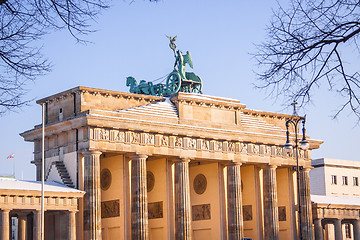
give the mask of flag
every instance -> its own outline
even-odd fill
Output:
[[[7,157],[7,159],[14,158],[14,153],[11,154]]]

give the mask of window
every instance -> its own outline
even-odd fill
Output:
[[[353,177],[353,184],[354,186],[358,186],[359,185],[358,182],[358,177]]]
[[[343,185],[348,185],[348,177],[346,176],[342,176],[342,181]]]
[[[345,226],[345,235],[347,239],[350,238],[351,240],[351,227],[349,223],[346,223]]]
[[[332,184],[336,185],[337,183],[337,176],[336,175],[332,175],[331,177],[332,181]]]

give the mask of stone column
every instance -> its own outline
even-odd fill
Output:
[[[18,240],[26,240],[26,227],[27,213],[21,212],[22,213],[18,213]]]
[[[314,226],[315,236],[315,240],[324,240],[323,228],[322,226],[321,219],[318,219],[318,218],[314,220]]]
[[[1,209],[0,218],[1,222],[0,228],[1,240],[5,240],[9,239],[10,229],[10,215],[9,217],[10,210],[8,209]]]
[[[41,170],[42,160],[40,159],[36,160],[35,159],[34,163],[36,167],[36,181],[41,181]]]
[[[354,240],[360,240],[360,220],[358,219],[356,220],[354,220],[352,221],[353,229]]]
[[[191,210],[190,195],[189,172],[189,165],[190,159],[178,159],[175,163],[175,195],[175,240],[188,240],[192,239],[191,218]]]
[[[242,203],[241,180],[241,170],[240,172],[241,163],[237,162],[231,162],[227,167],[227,190],[228,212],[227,210],[228,216],[228,238],[232,240],[241,240],[244,234],[243,231],[243,224]]]
[[[146,160],[148,156],[144,155],[135,154],[131,156],[131,232],[132,240],[145,240],[149,239],[148,218],[147,195],[147,181]]]
[[[264,169],[264,175],[263,179],[264,183],[264,235],[266,239],[271,240],[279,240],[279,225],[277,197],[277,189],[276,174],[276,170],[277,166],[271,165],[266,165]]]
[[[68,228],[68,235],[69,233],[68,239],[71,240],[76,240],[76,214],[77,210],[70,210],[68,214],[68,221],[69,225]]]
[[[84,209],[83,213],[84,221],[84,240],[98,240],[102,239],[101,230],[101,200],[100,177],[100,158],[101,152],[97,151],[87,151],[83,152],[84,158],[84,191],[86,192],[83,199],[84,203]]]
[[[334,219],[334,226],[335,236],[335,240],[343,240],[342,231],[342,224],[340,219]]]
[[[300,172],[300,201],[301,215],[302,225],[301,223],[302,228],[301,230],[303,239],[310,240],[314,239],[313,238],[312,213],[312,209],[310,193],[310,183],[309,174],[310,168],[303,168]]]
[[[33,240],[41,240],[41,210],[35,210],[33,213]]]

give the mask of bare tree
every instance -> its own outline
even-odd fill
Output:
[[[360,1],[356,0],[291,0],[289,9],[279,6],[278,10],[274,12],[273,17],[267,29],[267,37],[263,43],[257,45],[258,49],[255,57],[260,67],[258,73],[259,82],[257,87],[269,89],[272,95],[285,97],[286,100],[295,100],[303,104],[308,103],[313,95],[316,88],[328,86],[330,91],[334,91],[342,96],[342,101],[335,117],[346,108],[350,108],[355,115],[360,119],[360,85],[359,64],[351,64],[355,59],[360,57],[360,50],[358,44],[360,29]]]
[[[89,28],[91,22],[95,20],[100,11],[108,7],[105,1],[99,0],[0,0],[0,115],[9,110],[20,107],[28,102],[22,97],[26,91],[25,85],[27,81],[33,80],[38,76],[47,73],[51,68],[48,60],[41,55],[41,48],[37,42],[45,34],[53,30],[67,28],[71,35],[79,42],[84,42],[81,36],[93,31]]]

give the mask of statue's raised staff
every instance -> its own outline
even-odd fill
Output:
[[[171,73],[167,75],[166,80],[166,84],[164,85],[161,83],[155,85],[151,82],[147,82],[142,79],[138,85],[136,80],[132,77],[128,77],[126,85],[130,87],[130,92],[133,93],[161,96],[169,96],[172,94],[179,92],[198,93],[202,93],[202,82],[201,78],[194,73],[185,71],[186,63],[193,69],[193,65],[191,55],[188,50],[184,56],[180,50],[176,50],[175,40],[177,39],[177,36],[173,37],[166,36],[170,39],[169,47],[173,50],[175,59],[174,69]]]

